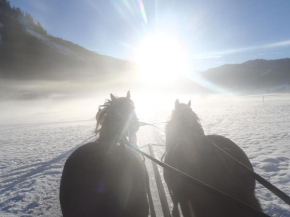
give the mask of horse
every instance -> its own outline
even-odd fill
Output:
[[[244,164],[251,170],[253,170],[252,164],[243,150],[236,144],[228,138],[218,135],[205,135],[199,119],[196,113],[191,109],[191,101],[186,104],[176,100],[175,107],[169,120],[166,126],[166,148],[164,156],[164,162],[176,168],[200,181],[221,191],[251,206],[257,210],[262,211],[261,205],[255,195],[255,180],[247,175],[232,159],[216,147],[217,146]],[[184,217],[244,217],[253,216],[247,210],[243,210],[236,204],[232,203],[218,195],[214,195],[188,183],[168,171],[164,170],[164,178],[167,184],[174,206],[172,212],[173,216],[179,216],[178,205],[179,204]]]
[[[124,144],[130,138],[134,138],[139,127],[138,120],[135,111],[134,103],[130,98],[129,90],[126,97],[117,97],[111,94],[111,100],[107,100],[104,105],[101,105],[96,116],[97,123],[95,132],[98,137],[96,141],[84,145],[75,150],[69,157],[65,163],[61,179],[59,196],[61,208],[64,217],[94,217],[98,216],[105,217],[131,217],[136,216],[147,217],[149,214],[149,208],[147,195],[150,194],[148,174],[142,157],[134,151]]]

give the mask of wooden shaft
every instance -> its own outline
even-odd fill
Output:
[[[155,178],[159,195],[160,200],[164,217],[171,217],[170,212],[169,206],[167,200],[165,193],[164,187],[162,182],[160,174],[158,170],[157,164],[156,163],[152,161],[153,171],[154,169]],[[150,154],[154,159],[155,157],[155,155],[151,144],[148,145]]]

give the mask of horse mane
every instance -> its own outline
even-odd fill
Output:
[[[113,109],[117,110],[120,106],[123,103],[128,102],[134,109],[134,105],[133,101],[125,97],[120,97],[114,96],[115,98],[111,100],[107,99],[104,104],[99,106],[99,109],[96,115],[96,120],[97,122],[95,131],[95,135],[100,135],[102,128],[106,123],[108,119],[108,115]]]

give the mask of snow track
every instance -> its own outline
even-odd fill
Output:
[[[93,132],[95,125],[95,120],[86,120],[88,121],[48,122],[33,124],[13,124],[0,125],[0,171],[0,216],[61,216],[60,207],[58,198],[61,173],[66,159],[76,148],[85,143],[94,139]],[[250,158],[256,172],[290,195],[290,95],[276,97],[272,96],[266,96],[264,104],[261,96],[251,97],[225,98],[215,98],[199,100],[193,103],[192,108],[199,116],[206,134],[218,134],[228,137],[240,146]],[[290,217],[290,207],[285,204],[261,185],[257,184],[256,193],[266,213],[274,217]],[[165,136],[163,132],[149,126],[143,126],[138,133],[138,145],[142,146],[149,143],[164,144]],[[151,187],[155,207],[158,216],[162,216],[162,212],[157,191],[151,162],[146,158],[146,164],[150,175]],[[150,122],[166,121],[169,116],[171,108],[168,108],[158,120],[150,121],[139,118],[143,121]],[[163,146],[154,146],[155,155],[160,159],[165,150]],[[149,148],[145,147],[141,150],[148,152]],[[169,205],[173,205],[169,198]],[[168,196],[167,188],[165,189]]]
[[[90,140],[94,140],[93,131],[93,121],[77,122],[54,123],[12,126],[7,126],[6,130],[1,125],[1,158],[0,193],[1,197],[0,202],[0,216],[10,215],[21,216],[25,214],[28,216],[61,216],[58,198],[58,188],[64,163],[67,158],[76,148]]]

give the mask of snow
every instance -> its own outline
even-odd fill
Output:
[[[92,119],[87,120],[88,112],[77,120],[63,117],[65,112],[52,114],[45,114],[41,117],[31,115],[27,117],[27,121],[15,122],[0,124],[0,145],[1,149],[0,156],[0,216],[61,216],[60,207],[58,197],[60,179],[64,162],[73,150],[79,146],[94,139],[93,132],[96,122]],[[264,104],[262,97],[257,95],[252,97],[209,97],[197,98],[193,96],[183,96],[179,98],[181,102],[187,102],[191,97],[193,110],[199,115],[206,134],[218,134],[228,137],[239,145],[246,153],[250,159],[256,172],[285,192],[290,196],[290,95],[266,95]],[[274,195],[258,183],[256,193],[263,207],[265,213],[274,217],[290,217],[290,208]],[[142,121],[149,122],[158,122],[167,120],[174,105],[173,97],[166,108],[156,106],[156,110],[148,116],[148,108],[142,112],[143,105],[136,101],[137,114]],[[165,137],[163,132],[149,126],[140,128],[138,134],[139,147],[149,143],[164,144]],[[157,192],[151,162],[146,160],[149,173],[157,216],[162,216],[162,211]],[[159,159],[164,152],[164,146],[154,146],[155,154]],[[148,153],[147,147],[141,149]],[[90,112],[91,118],[95,115]]]

